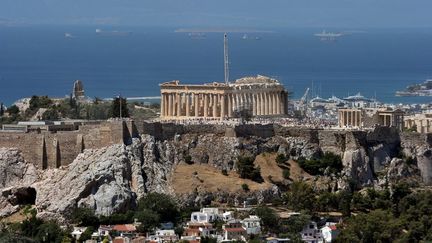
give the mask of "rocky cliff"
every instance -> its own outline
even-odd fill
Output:
[[[348,182],[354,182],[358,187],[369,186],[385,186],[405,179],[412,183],[428,185],[432,183],[432,146],[430,136],[415,134],[399,134],[394,129],[380,128],[370,132],[352,131],[300,130],[277,127],[269,134],[267,126],[265,134],[255,130],[253,134],[247,134],[247,129],[243,128],[235,131],[243,134],[234,136],[221,133],[212,133],[210,128],[203,132],[192,131],[160,137],[154,134],[142,134],[140,138],[134,138],[129,145],[119,144],[97,149],[87,149],[82,153],[69,165],[46,170],[38,170],[16,149],[0,149],[0,217],[13,213],[23,204],[35,204],[42,217],[59,219],[71,212],[75,207],[84,206],[93,208],[98,215],[106,215],[134,207],[137,199],[149,192],[159,192],[173,194],[184,204],[205,204],[211,201],[234,203],[240,203],[246,198],[252,198],[258,201],[269,200],[280,193],[280,189],[268,178],[261,184],[250,181],[246,181],[251,187],[251,192],[244,192],[238,185],[246,182],[235,174],[237,156],[242,155],[254,157],[264,154],[288,154],[294,160],[300,157],[311,158],[319,156],[323,152],[330,151],[342,157],[344,168],[340,176],[326,175],[323,180],[315,179],[310,181],[317,187],[322,187],[323,181],[329,181],[335,190],[348,186]],[[219,180],[217,176],[222,176],[221,170],[230,174],[224,179]],[[179,180],[177,176],[190,177],[189,180]],[[237,186],[223,187],[229,181]],[[194,167],[187,165],[186,160],[194,163]],[[211,170],[214,176],[204,173]],[[191,184],[178,185],[183,181]],[[206,175],[212,178],[202,178]]]

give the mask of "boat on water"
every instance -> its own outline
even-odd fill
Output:
[[[432,79],[429,79],[424,82],[419,84],[408,85],[404,91],[396,91],[395,95],[398,96],[432,96]]]
[[[255,36],[256,37],[251,37],[246,34],[245,33],[242,37],[243,40],[261,40],[261,37]]]
[[[109,31],[100,29],[97,29],[95,30],[96,34],[103,36],[128,36],[132,34],[132,32],[130,31],[123,31],[113,30]]]
[[[65,33],[64,36],[66,38],[75,38],[75,36],[74,36],[70,33]]]
[[[187,35],[192,39],[196,39],[200,40],[202,39],[206,39],[206,37],[207,37],[205,33],[201,32],[192,32]]]
[[[339,32],[337,33],[330,32],[326,32],[326,30],[324,30],[320,33],[315,33],[314,36],[318,37],[323,41],[333,41],[340,37],[341,37],[345,34]]]

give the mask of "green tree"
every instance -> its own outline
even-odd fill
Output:
[[[363,213],[357,215],[347,219],[346,224],[346,228],[343,229],[338,237],[337,237],[335,242],[393,242],[398,239],[400,239],[403,232],[403,226],[398,219],[395,218],[389,211],[381,210],[374,210],[367,214]]]
[[[116,118],[120,117],[120,113],[121,113],[121,117],[128,117],[130,116],[126,98],[123,98],[115,97],[111,105],[111,111],[110,116],[114,118]]]
[[[42,118],[42,120],[58,120],[60,118],[59,115],[58,111],[56,109],[52,108],[51,108],[47,110],[43,113]]]
[[[99,220],[97,216],[95,216],[95,214],[93,210],[86,207],[79,207],[74,210],[71,215],[71,221],[76,224],[80,226],[92,226],[96,229],[99,225]]]
[[[155,212],[149,209],[144,209],[139,211],[135,214],[135,218],[140,222],[141,222],[141,225],[139,225],[138,230],[139,232],[146,233],[151,231],[155,228],[159,226],[160,222],[160,218],[158,214]]]
[[[276,233],[279,231],[279,227],[280,219],[274,210],[266,206],[260,206],[254,209],[254,213],[260,218],[263,226],[269,231]]]
[[[149,193],[138,201],[138,211],[142,211],[146,209],[152,211],[157,214],[162,222],[166,222],[170,221],[175,222],[179,214],[177,205],[173,199],[168,195],[160,193],[156,193],[152,192],[153,193]]]
[[[297,211],[304,210],[313,211],[315,207],[316,200],[315,199],[315,193],[310,185],[306,184],[306,183],[301,181],[297,181],[292,183],[288,192],[283,195],[283,199],[284,203],[288,205],[288,207],[289,207]]]
[[[20,111],[18,107],[15,105],[10,106],[7,110],[7,111],[11,116],[18,115]]]
[[[261,175],[260,167],[259,166],[255,167],[254,163],[254,159],[250,157],[246,157],[240,156],[238,157],[237,166],[237,171],[241,178],[246,179],[250,179],[252,180],[260,183],[264,181]]]
[[[89,226],[89,228],[88,226],[84,232],[83,232],[78,240],[80,242],[85,242],[86,240],[90,240],[91,238],[92,233],[96,230],[95,229],[93,226]]]

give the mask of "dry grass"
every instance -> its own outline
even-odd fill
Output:
[[[195,190],[199,191],[218,192],[216,191],[235,192],[242,191],[241,185],[246,183],[251,191],[269,188],[272,184],[269,179],[270,175],[273,182],[280,182],[284,180],[282,174],[283,169],[279,167],[275,161],[277,154],[275,153],[264,153],[257,156],[255,160],[255,165],[260,166],[262,178],[264,179],[264,183],[259,183],[246,179],[240,178],[237,173],[233,171],[228,174],[228,176],[223,175],[221,171],[207,164],[191,164],[193,165],[181,164],[177,165],[171,179],[171,184],[176,193],[180,194],[193,192]],[[295,181],[304,180],[308,181],[313,179],[313,177],[300,168],[296,162],[289,160],[288,162],[290,169],[290,180]]]
[[[220,170],[206,164],[194,164],[192,165],[182,164],[177,165],[171,180],[171,184],[177,194],[189,193],[195,190],[213,192],[221,191],[234,193],[232,192],[242,191],[241,185],[246,183],[251,191],[259,190],[268,188],[272,185],[268,182],[259,183],[246,179],[239,178],[236,172],[231,172],[226,176],[222,174]],[[195,171],[197,175],[193,175]]]

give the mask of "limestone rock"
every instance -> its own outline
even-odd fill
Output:
[[[60,169],[52,169],[45,172],[43,179],[33,185],[37,192],[36,205],[39,210],[45,211],[56,214],[64,214],[69,212],[74,208],[78,206],[86,206],[94,209],[96,214],[101,215],[108,215],[132,206],[137,194],[131,188],[131,162],[127,156],[127,152],[124,145],[113,145],[106,148],[95,150],[87,150],[76,158],[72,164]]]
[[[364,148],[359,148],[355,150],[347,150],[344,154],[342,160],[344,168],[343,171],[344,176],[356,183],[358,187],[359,186],[372,185],[374,177],[373,176],[372,169],[369,163],[369,159],[366,154]]]

